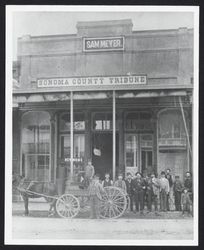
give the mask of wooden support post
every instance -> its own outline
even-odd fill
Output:
[[[52,112],[50,114],[50,123],[51,127],[50,131],[51,137],[51,144],[50,149],[51,147],[51,153],[50,155],[51,159],[50,158],[51,167],[50,165],[51,169],[49,179],[49,181],[54,181],[55,171],[56,171],[55,166],[55,132],[56,134],[55,126],[56,122],[55,121],[55,114],[56,113]]]
[[[123,116],[123,112],[121,109],[118,113],[117,111],[118,117],[119,133],[118,132],[119,148],[119,170],[120,172],[124,172],[125,174],[125,170],[124,155],[124,125]]]
[[[190,154],[191,158],[192,157],[192,153],[190,141],[189,136],[188,130],[185,117],[182,103],[181,98],[179,95],[179,102],[181,110],[183,120],[184,124],[184,126],[186,134],[188,145],[189,150]]]
[[[71,148],[70,153],[70,179],[73,180],[73,157],[74,149],[73,151],[74,143],[74,135],[73,131],[74,127],[73,124],[74,126],[73,121],[74,123],[73,118],[73,93],[71,90],[70,95],[70,150]]]
[[[85,113],[85,166],[88,162],[89,161],[87,160],[92,158],[91,141],[91,115],[89,110],[88,109]]]
[[[116,169],[116,111],[115,90],[113,90],[113,108],[112,113],[113,117],[112,115],[113,123],[113,159],[112,157],[113,161],[113,181],[115,181]]]

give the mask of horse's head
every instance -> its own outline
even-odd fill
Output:
[[[17,187],[16,188],[20,186],[23,182],[24,181],[24,177],[18,174],[13,174],[12,179],[12,183],[13,187]]]

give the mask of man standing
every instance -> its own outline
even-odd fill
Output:
[[[191,174],[190,172],[186,172],[186,176],[184,182],[184,189],[185,187],[188,191],[190,195],[191,201],[193,197],[192,198],[193,194],[192,196],[192,186],[193,186]]]
[[[177,211],[181,211],[181,194],[183,190],[183,186],[180,180],[179,176],[175,176],[175,180],[173,190],[174,190],[175,204],[175,210]]]
[[[156,178],[155,174],[153,174],[151,175],[152,183],[153,199],[155,211],[155,214],[158,215],[158,204],[159,200],[160,188],[160,183],[158,178]]]
[[[123,179],[123,174],[118,174],[118,179],[115,181],[114,186],[120,188],[126,193],[127,189],[126,191],[126,184],[124,180]]]
[[[89,158],[87,166],[85,168],[85,177],[84,175],[85,181],[85,186],[88,187],[95,173],[94,166],[93,166],[91,161]]]
[[[151,212],[152,210],[152,206],[153,190],[152,183],[152,179],[151,177],[147,177],[146,180],[146,192],[147,206],[148,212]]]
[[[131,173],[128,172],[127,175],[126,181],[125,179],[127,193],[129,197],[130,201],[130,211],[133,211],[133,196],[132,181],[132,177]]]
[[[166,177],[169,182],[169,192],[167,196],[167,211],[170,211],[170,204],[174,203],[173,202],[173,178],[171,174],[171,171],[172,170],[168,169],[166,171]]]
[[[100,213],[99,208],[99,204],[101,197],[105,191],[104,190],[104,189],[100,183],[99,180],[99,176],[97,175],[95,175],[93,179],[92,179],[88,188],[88,193],[90,197],[90,205],[91,211],[90,218],[93,219],[99,219],[99,215]]]
[[[167,196],[169,192],[169,182],[166,178],[165,176],[165,172],[163,170],[161,173],[160,181],[159,179],[160,183],[160,207],[161,211],[165,211],[166,213],[167,209]]]
[[[137,178],[133,179],[132,186],[134,196],[134,200],[136,209],[135,212],[139,212],[140,209],[140,213],[143,214],[144,206],[144,193],[145,187],[146,189],[145,183],[140,173],[138,171],[135,175],[137,176],[135,177]]]
[[[102,186],[105,187],[109,186],[113,186],[113,182],[110,178],[110,174],[109,173],[105,173],[105,178],[102,182]]]

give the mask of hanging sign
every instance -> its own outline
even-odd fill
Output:
[[[120,50],[118,51],[124,50],[124,37],[108,37],[104,38],[105,37],[101,38],[83,38],[83,51],[86,52],[103,51],[115,51]]]
[[[93,153],[94,151],[94,155],[99,156],[101,156],[101,150],[94,148]]]
[[[130,76],[126,75],[124,76],[119,76],[101,77],[103,76],[95,77],[78,77],[58,78],[39,79],[38,78],[37,83],[38,88],[50,88],[54,87],[57,88],[64,87],[68,87],[99,86],[115,86],[136,85],[143,85],[147,83],[147,77],[144,75],[132,75]]]

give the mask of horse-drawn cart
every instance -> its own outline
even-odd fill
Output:
[[[52,183],[41,183],[31,181],[27,182],[23,179],[17,187],[21,194],[24,200],[25,206],[25,214],[28,215],[28,198],[33,198],[44,197],[50,204],[50,208],[49,213],[54,208],[59,216],[63,218],[73,218],[78,215],[79,212],[87,211],[89,204],[89,193],[87,188],[83,189],[78,188],[75,186],[69,186],[69,188],[65,193],[61,195],[57,195],[53,193],[49,193],[54,184]],[[104,188],[104,193],[100,196],[99,203],[99,214],[101,218],[117,218],[123,215],[123,214],[127,208],[128,204],[127,194],[121,189],[113,186],[109,186]],[[42,191],[36,191],[38,186]],[[48,190],[49,192],[44,191]]]
[[[99,213],[101,218],[117,218],[123,215],[127,207],[127,201],[126,194],[120,189],[119,188],[110,186],[111,187],[106,187],[104,188],[105,192],[100,198],[99,207]],[[85,207],[88,202],[88,192],[85,188],[84,190],[70,190],[69,193],[64,194],[61,196],[57,198],[56,205],[56,210],[59,216],[61,217],[68,218],[72,218],[76,216],[79,212],[79,211]]]

